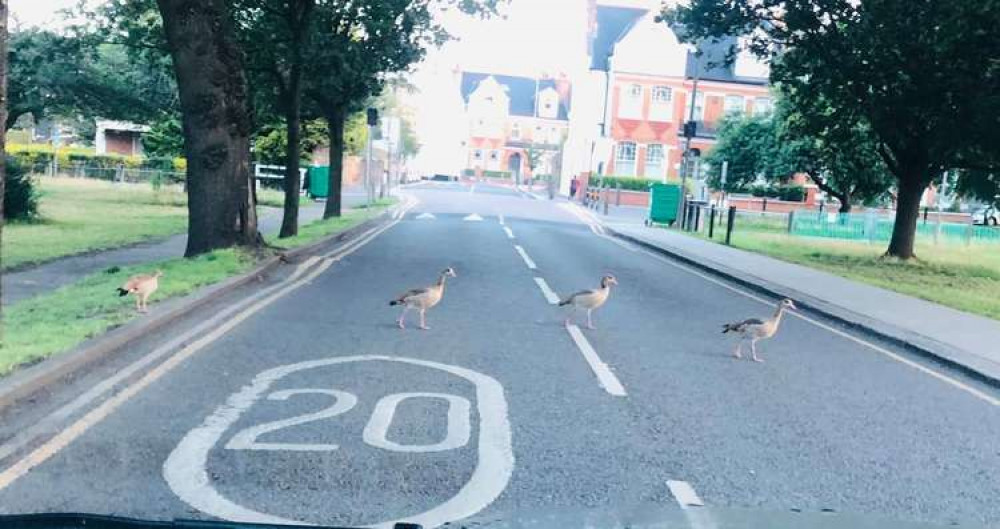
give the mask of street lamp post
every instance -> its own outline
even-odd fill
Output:
[[[701,63],[701,52],[697,50],[695,52],[696,62],[691,95],[688,119],[684,126],[685,146],[682,158],[681,173],[681,185],[678,215],[679,219],[685,210],[687,197],[686,190],[686,185],[690,164],[692,140],[696,133],[697,129],[697,124],[694,119]]]

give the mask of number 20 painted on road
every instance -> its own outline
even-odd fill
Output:
[[[335,398],[333,404],[319,411],[257,425],[239,431],[231,437],[225,448],[235,450],[332,451],[340,448],[335,444],[283,443],[257,441],[262,435],[289,427],[332,418],[350,411],[358,402],[357,396],[345,391],[329,389],[296,389],[268,392],[271,386],[283,377],[300,371],[356,362],[374,361],[405,364],[438,370],[463,378],[475,386],[479,425],[476,466],[468,482],[451,498],[425,512],[371,525],[378,527],[390,527],[397,521],[406,521],[432,527],[471,516],[492,503],[504,490],[512,474],[514,462],[510,427],[503,387],[492,377],[461,367],[418,359],[373,355],[321,359],[277,367],[258,374],[251,383],[232,395],[197,427],[186,434],[170,454],[163,466],[164,476],[169,486],[180,499],[202,512],[223,519],[240,522],[278,524],[302,524],[307,522],[274,516],[234,503],[213,487],[207,471],[209,453],[245,411],[266,394],[268,400],[283,401],[298,395],[317,394]],[[424,453],[451,450],[468,445],[471,435],[471,402],[463,397],[440,393],[417,392],[385,395],[377,402],[362,434],[363,441],[370,446],[397,452]],[[448,424],[446,437],[436,444],[408,445],[388,441],[387,435],[399,403],[414,398],[442,399],[448,402]]]
[[[438,393],[402,393],[387,395],[379,400],[369,421],[363,431],[363,441],[372,446],[399,452],[433,452],[450,450],[463,447],[468,443],[471,432],[470,411],[471,406],[468,400],[460,396]],[[331,451],[340,448],[335,444],[282,443],[265,443],[256,441],[259,436],[286,428],[334,417],[350,411],[358,402],[357,396],[344,391],[321,389],[298,389],[278,391],[270,394],[267,399],[285,401],[291,396],[305,394],[320,394],[332,396],[335,400],[334,404],[320,411],[249,427],[235,434],[226,446],[227,449],[241,450]],[[420,398],[444,399],[449,404],[446,437],[443,441],[429,445],[405,445],[388,441],[387,434],[399,403],[405,399]]]

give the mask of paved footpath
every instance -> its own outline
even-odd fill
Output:
[[[113,266],[129,266],[182,256],[188,239],[186,234],[179,234],[167,238],[110,250],[70,256],[12,273],[6,273],[3,277],[3,305],[8,306],[17,302],[77,281],[83,277]],[[265,235],[276,234],[281,223],[281,210],[277,208],[262,208],[259,222],[260,230]],[[300,208],[300,226],[322,218],[324,203],[313,202]],[[364,202],[363,194],[345,194],[345,203],[348,207]]]
[[[610,208],[609,215],[605,216],[591,210],[587,213],[612,231],[627,239],[654,247],[741,281],[762,286],[770,291],[786,295],[842,320],[863,326],[893,339],[929,352],[945,360],[995,380],[1000,380],[1000,322],[927,301],[847,279],[822,271],[691,237],[668,229],[644,227],[644,208]]]

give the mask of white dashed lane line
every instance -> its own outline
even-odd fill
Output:
[[[503,228],[506,234],[509,239],[515,239],[515,237],[512,231],[509,227],[505,226]]]
[[[553,305],[558,304],[560,300],[557,294],[552,290],[544,279],[540,277],[535,277],[534,280],[538,286],[548,303]]]
[[[621,397],[627,396],[625,389],[606,363],[603,362],[581,331],[577,325],[569,324],[567,329],[571,337],[597,377],[600,384],[604,390],[612,396]]]
[[[535,262],[529,257],[523,248],[519,245],[515,245],[514,248],[522,258],[529,269],[533,270],[537,269]]]

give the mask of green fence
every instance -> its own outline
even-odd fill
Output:
[[[863,214],[838,214],[798,211],[789,219],[789,233],[793,235],[832,238],[851,240],[888,241],[891,237],[894,222],[894,218],[877,215]],[[952,242],[981,243],[1000,243],[1000,229],[956,223],[941,223],[940,228],[935,221],[925,222],[920,220],[917,226],[917,239],[931,240],[939,234],[940,238]]]

